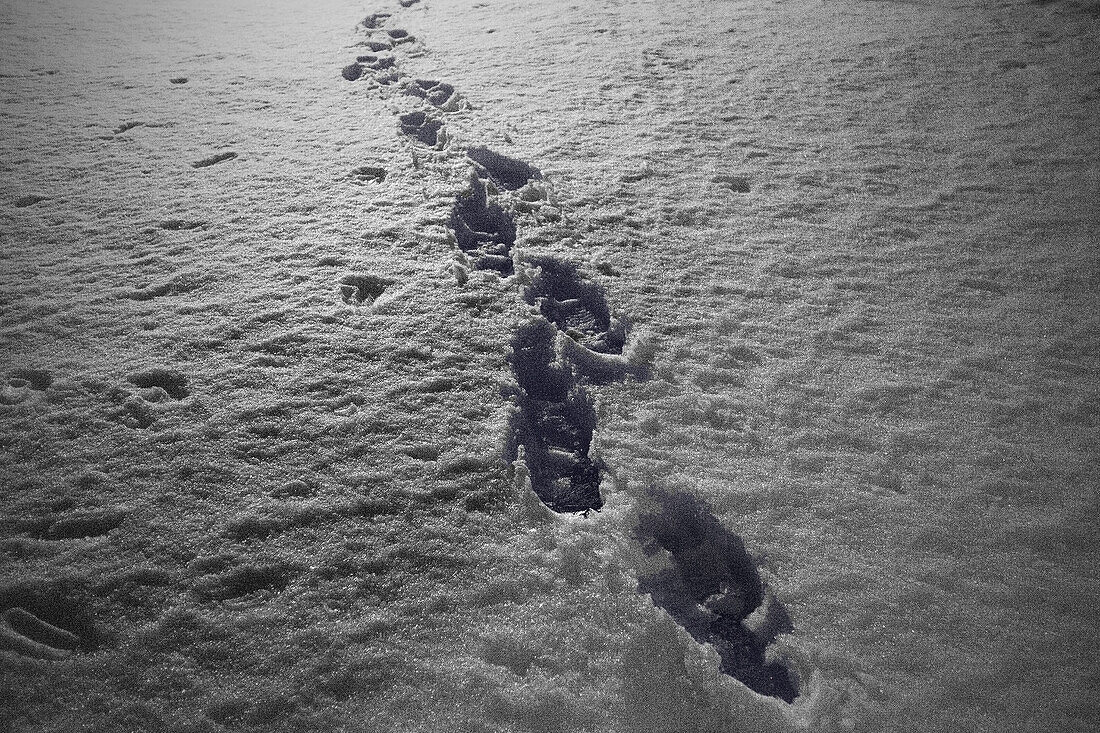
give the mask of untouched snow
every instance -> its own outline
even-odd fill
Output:
[[[1097,571],[1100,285],[1096,202],[1100,199],[1098,5],[1088,0],[991,4],[933,0],[582,2],[407,0],[237,3],[51,0],[2,6],[0,227],[0,730],[575,731],[1089,731],[1098,727],[1099,581]]]

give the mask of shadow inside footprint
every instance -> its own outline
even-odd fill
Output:
[[[399,120],[399,128],[402,133],[429,147],[437,147],[440,143],[440,133],[444,125],[440,120],[430,117],[420,110],[400,115]]]
[[[189,394],[187,377],[178,371],[159,367],[144,371],[134,372],[127,377],[127,381],[140,388],[149,388],[158,387],[162,389],[171,397],[178,400],[187,397]]]
[[[584,278],[575,265],[551,256],[526,258],[525,263],[536,268],[529,284],[524,288],[523,297],[528,303],[538,306],[542,315],[560,330],[588,349],[601,353],[621,354],[625,343],[625,332],[620,328],[613,328],[610,310],[600,285]]]
[[[469,193],[456,198],[450,223],[460,249],[471,256],[475,269],[493,269],[505,275],[512,275],[514,268],[511,253],[516,240],[517,232],[514,220],[495,202],[489,200],[485,181],[471,174]]]
[[[476,146],[467,149],[467,156],[478,166],[479,170],[483,172],[500,188],[515,191],[522,187],[532,180],[541,179],[541,174],[537,169],[522,161],[511,158],[495,152],[484,146]]]
[[[738,536],[728,531],[709,511],[704,503],[690,494],[650,488],[650,497],[656,501],[657,510],[641,516],[636,530],[644,551],[651,555],[665,550],[671,557],[671,566],[639,579],[639,591],[650,595],[655,605],[664,609],[700,643],[712,643],[719,655],[723,672],[737,679],[756,692],[791,702],[798,694],[795,682],[787,668],[779,662],[765,660],[766,649],[776,636],[791,629],[790,620],[781,604],[770,598],[764,610],[765,588],[753,559]],[[746,621],[753,612],[764,618],[750,627]]]
[[[603,504],[599,489],[601,472],[589,455],[596,418],[595,409],[586,391],[576,383],[569,369],[558,363],[554,348],[555,330],[546,321],[538,320],[521,327],[513,342],[512,366],[521,391],[517,398],[519,411],[514,424],[516,447],[511,451],[513,461],[518,454],[518,446],[522,445],[533,489],[543,503],[556,512],[581,512],[601,508]]]
[[[76,652],[89,652],[98,647],[102,639],[86,609],[71,597],[57,588],[49,588],[36,584],[23,584],[0,590],[0,637],[0,648],[7,648],[29,657],[52,660],[62,659]]]
[[[340,288],[342,299],[347,303],[356,305],[366,303],[371,303],[378,298],[394,281],[372,275],[364,275],[355,274],[342,277],[340,281]]]
[[[436,107],[447,108],[451,102],[457,107],[456,92],[454,87],[448,83],[425,79],[419,79],[404,86],[404,93],[411,96],[415,96],[424,99]]]
[[[384,183],[387,173],[385,169],[377,166],[362,166],[355,169],[351,172],[352,177],[358,182],[363,183],[373,182],[374,183]]]

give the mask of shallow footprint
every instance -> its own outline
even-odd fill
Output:
[[[78,636],[67,630],[54,625],[21,607],[13,607],[5,610],[0,616],[0,648],[6,648],[29,657],[56,661],[68,657],[77,650],[81,642]]]

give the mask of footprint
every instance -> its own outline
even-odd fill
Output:
[[[961,286],[975,290],[979,290],[997,295],[1003,295],[1006,289],[999,283],[994,280],[983,278],[965,278],[960,281]]]
[[[372,39],[357,43],[356,46],[364,47],[373,53],[385,52],[393,50],[393,44],[388,39],[384,40],[376,40]]]
[[[60,660],[79,652],[93,651],[103,639],[83,604],[72,599],[63,591],[38,580],[0,588],[0,649],[7,649],[28,657],[50,660]]]
[[[0,648],[7,648],[29,657],[56,661],[70,656],[80,645],[80,638],[71,632],[47,622],[24,608],[16,606],[5,610],[0,616]]]
[[[739,193],[746,194],[751,192],[751,185],[748,177],[724,174],[713,177],[712,181],[735,193]]]
[[[25,208],[49,200],[49,197],[38,195],[28,195],[17,198],[13,201],[13,205],[18,208]]]
[[[8,377],[0,383],[0,404],[15,405],[35,398],[37,392],[44,392],[53,382],[52,376],[48,371],[36,369],[15,369],[10,372]]]
[[[739,680],[755,692],[791,702],[798,694],[796,683],[788,669],[777,661],[766,661],[765,651],[778,634],[791,630],[790,620],[780,602],[768,598],[754,561],[739,537],[725,529],[701,501],[688,493],[652,488],[649,493],[655,504],[655,511],[640,516],[637,533],[646,554],[668,553],[671,566],[639,578],[639,591],[650,595],[654,604],[666,610],[698,643],[710,643],[719,654],[722,672]]]
[[[367,54],[356,57],[357,64],[361,66],[360,75],[364,67],[376,71],[381,71],[389,69],[395,66],[396,62],[396,58],[391,55],[386,55],[382,56],[375,54]]]
[[[576,266],[550,256],[527,258],[524,263],[534,267],[534,273],[522,293],[527,302],[538,307],[544,317],[571,338],[592,351],[610,354],[621,354],[625,343],[625,328],[613,319],[600,286],[583,278]]]
[[[362,275],[354,274],[345,276],[340,279],[340,289],[342,298],[345,303],[357,305],[373,303],[384,291],[388,286],[392,285],[394,281],[370,275]]]
[[[415,37],[409,34],[406,30],[400,29],[391,29],[385,32],[395,45],[412,42],[415,41]]]
[[[30,389],[38,391],[44,391],[50,387],[54,381],[52,375],[48,370],[33,368],[19,368],[10,371],[9,375],[11,379],[16,379],[23,380]]]
[[[389,13],[381,12],[379,13],[374,13],[366,17],[366,18],[358,24],[366,29],[374,29],[381,28],[383,24],[387,21],[391,14]]]
[[[192,163],[192,167],[197,169],[198,168],[208,167],[238,157],[236,152],[229,151],[217,154]]]
[[[399,115],[399,128],[401,132],[410,137],[429,147],[436,148],[441,146],[444,138],[442,121],[428,116],[425,112],[417,111]]]
[[[424,99],[436,107],[447,112],[454,112],[462,108],[463,101],[461,97],[450,84],[433,80],[420,79],[407,84],[404,89],[404,93]]]
[[[538,170],[526,163],[495,152],[484,146],[476,146],[467,149],[467,157],[473,161],[482,177],[488,177],[500,188],[515,191],[522,187],[532,180],[541,179],[541,174]]]
[[[113,130],[114,134],[117,135],[125,132],[136,127],[142,126],[146,123],[139,121],[130,121],[122,124],[118,127]]]
[[[160,388],[172,398],[177,400],[186,398],[189,394],[187,377],[179,371],[159,367],[148,370],[132,373],[127,377],[127,381],[142,389],[155,388]]]
[[[343,78],[349,81],[357,81],[362,75],[364,67],[358,63],[354,63],[343,68],[341,74]]]
[[[174,219],[170,220],[163,220],[158,223],[158,227],[165,230],[175,231],[186,230],[191,230],[203,227],[207,223],[200,221],[179,220]]]
[[[162,283],[151,284],[120,294],[119,297],[140,301],[145,301],[164,296],[172,296],[184,294],[195,291],[212,278],[208,275],[201,274],[194,272],[183,272]]]
[[[513,342],[512,366],[520,391],[518,398],[519,412],[514,427],[516,444],[511,452],[511,460],[518,458],[518,447],[522,446],[533,489],[543,503],[556,512],[581,512],[600,509],[603,504],[599,489],[601,473],[588,454],[596,421],[595,409],[586,391],[576,383],[569,369],[558,361],[554,348],[555,330],[547,321],[538,320],[521,327]]]
[[[37,523],[29,534],[37,539],[50,540],[59,540],[82,539],[103,536],[120,526],[126,517],[126,513],[118,510],[92,510],[74,512],[55,519]]]
[[[157,414],[150,402],[139,395],[131,393],[118,387],[109,397],[119,406],[110,414],[116,421],[125,426],[136,429],[147,429],[156,421]]]
[[[384,182],[387,174],[386,170],[380,167],[370,166],[364,166],[354,169],[351,173],[352,178],[358,183],[379,183]]]
[[[224,601],[247,597],[262,598],[282,591],[290,583],[291,575],[287,567],[281,564],[248,564],[225,568],[228,562],[224,557],[194,561],[192,569],[201,572],[209,568],[213,572],[199,575],[191,589],[194,594],[205,601]]]
[[[489,200],[485,181],[471,174],[469,193],[456,198],[450,221],[450,226],[455,235],[458,247],[471,258],[475,269],[491,269],[506,275],[513,274],[512,248],[516,240],[516,227],[513,218],[495,202]]]
[[[9,377],[0,389],[0,404],[9,405],[16,405],[26,401],[32,397],[32,390],[28,381],[17,377]]]

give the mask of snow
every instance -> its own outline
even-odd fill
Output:
[[[1096,728],[1098,436],[1098,111],[1097,6],[1085,0],[1038,3],[610,0],[601,4],[499,0],[162,2],[49,0],[3,6],[0,220],[0,728],[16,731],[136,730],[547,731],[1084,731]]]

